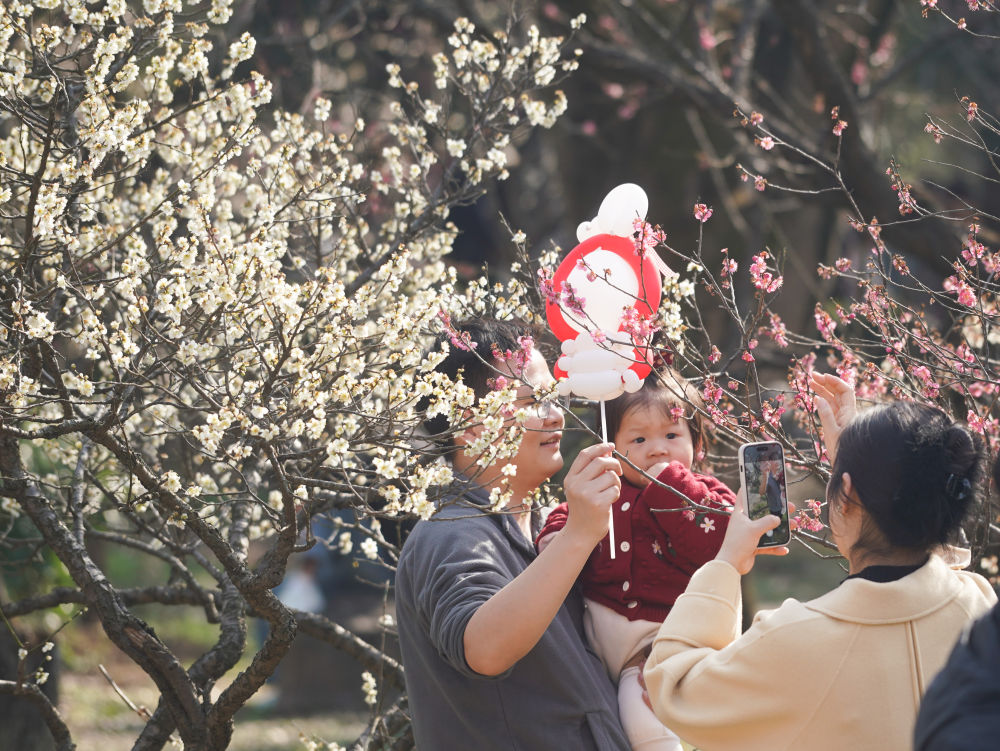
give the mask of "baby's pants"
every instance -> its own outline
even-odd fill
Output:
[[[637,665],[625,669],[621,674],[618,687],[618,696],[620,720],[631,745],[632,751],[681,751],[682,747],[679,737],[663,725],[643,700],[641,687],[639,683],[639,669]]]
[[[662,724],[642,699],[642,690],[639,684],[639,670],[637,666],[623,669],[624,664],[651,644],[660,624],[644,620],[631,621],[608,607],[585,597],[584,629],[590,645],[601,659],[612,679],[618,683],[619,718],[634,751],[681,751],[682,747],[677,736]]]

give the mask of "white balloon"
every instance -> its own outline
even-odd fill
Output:
[[[577,242],[582,242],[588,238],[598,234],[608,234],[624,237],[631,237],[633,233],[633,222],[637,219],[645,219],[648,209],[648,199],[642,187],[632,183],[626,183],[615,187],[605,197],[599,209],[597,217],[590,221],[581,223],[577,229]]]
[[[607,331],[616,331],[620,325],[623,309],[634,306],[639,296],[639,281],[631,265],[619,255],[600,247],[584,257],[590,272],[578,267],[573,269],[567,277],[567,281],[583,301],[584,317],[563,308],[563,317],[567,324],[577,332],[592,331],[596,329]],[[597,276],[591,282],[587,275],[591,272]],[[605,280],[605,271],[609,272]]]
[[[616,187],[609,192],[602,203],[598,212],[599,222],[606,233],[629,238],[633,233],[633,222],[637,219],[644,219],[648,210],[648,199],[643,189],[637,185],[630,182]]]
[[[596,218],[594,220],[582,222],[578,225],[576,234],[579,243],[587,239],[597,234],[601,234]]]
[[[625,391],[633,392],[641,386],[642,380],[630,369],[635,357],[635,350],[629,343],[613,342],[609,337],[599,344],[586,332],[582,332],[573,340],[565,340],[561,346],[563,353],[556,365],[568,374],[560,383],[558,387],[560,395],[567,395],[571,392],[583,398],[600,401],[616,398]]]
[[[643,383],[644,379],[640,379],[636,373],[632,369],[627,369],[624,374],[624,390],[629,393],[633,393],[639,390]]]
[[[574,393],[581,397],[597,401],[604,401],[613,399],[622,394],[624,389],[620,374],[614,371],[603,371],[595,373],[579,373],[569,376],[570,387]]]

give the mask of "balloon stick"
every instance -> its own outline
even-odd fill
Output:
[[[616,552],[613,517],[613,507],[609,511],[609,519],[608,530],[610,550],[610,559],[616,559]],[[602,442],[607,444],[607,432],[605,406],[605,401],[601,399],[600,404],[601,428]]]

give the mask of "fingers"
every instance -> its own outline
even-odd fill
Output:
[[[755,532],[758,532],[758,538],[767,532],[779,527],[782,521],[780,517],[770,514],[750,522]]]
[[[778,547],[768,547],[760,548],[756,551],[756,555],[770,555],[783,556],[789,554],[790,550],[787,546],[782,546]]]
[[[829,397],[824,395],[817,391],[815,395],[814,401],[816,409],[820,416],[821,421],[831,420],[835,420],[834,414],[830,399]]]
[[[841,378],[833,374],[813,373],[810,379],[810,385],[817,395],[825,399],[831,406],[835,405],[837,408],[853,406],[855,402],[855,396],[853,387]]]
[[[832,393],[841,393],[852,390],[851,386],[837,375],[828,373],[813,372],[811,375],[811,380]]]
[[[747,516],[747,505],[744,488],[740,487],[736,495],[736,502],[732,510],[733,515]]]
[[[621,486],[621,481],[619,475],[612,471],[605,471],[596,477],[588,481],[587,489],[594,494],[595,499],[609,504],[619,497]]]
[[[574,474],[584,481],[589,481],[608,471],[620,475],[622,471],[620,462],[613,457],[614,443],[603,443],[590,446],[580,452],[571,467],[568,474]]]

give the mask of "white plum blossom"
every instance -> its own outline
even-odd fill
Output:
[[[377,702],[378,691],[376,682],[374,677],[370,672],[366,671],[362,673],[362,691],[364,696],[364,700],[367,705],[372,706]]]
[[[371,538],[365,538],[360,545],[361,550],[367,559],[373,560],[377,559],[379,546],[375,540]]]
[[[312,515],[328,515],[333,527],[320,542],[351,556],[356,534],[360,556],[393,565],[399,550],[379,531],[378,518],[429,517],[456,477],[427,432],[424,419],[443,417],[450,432],[476,422],[486,427],[472,447],[480,466],[515,455],[524,422],[507,414],[514,390],[500,389],[478,403],[471,387],[434,371],[446,352],[432,347],[447,317],[481,314],[532,319],[532,291],[523,281],[463,280],[448,258],[459,231],[449,217],[452,208],[475,199],[518,162],[516,150],[532,125],[551,126],[567,106],[557,86],[575,62],[565,40],[532,28],[490,34],[459,18],[444,49],[427,61],[434,80],[388,65],[389,99],[356,112],[320,87],[291,112],[270,103],[274,89],[257,65],[254,35],[229,29],[236,3],[175,0],[43,0],[0,5],[0,100],[19,103],[0,110],[0,278],[0,421],[20,450],[0,455],[3,471],[21,471],[70,535],[100,532],[170,566],[171,578],[155,591],[198,603],[211,623],[230,622],[230,595],[257,600],[253,610],[280,627],[260,566],[284,566],[292,548],[315,541]],[[54,550],[79,587],[87,585],[82,545]],[[0,498],[5,517],[22,517],[32,498]],[[259,675],[230,676],[250,696]],[[162,643],[157,659],[175,659]],[[365,696],[377,695],[370,674]]]

